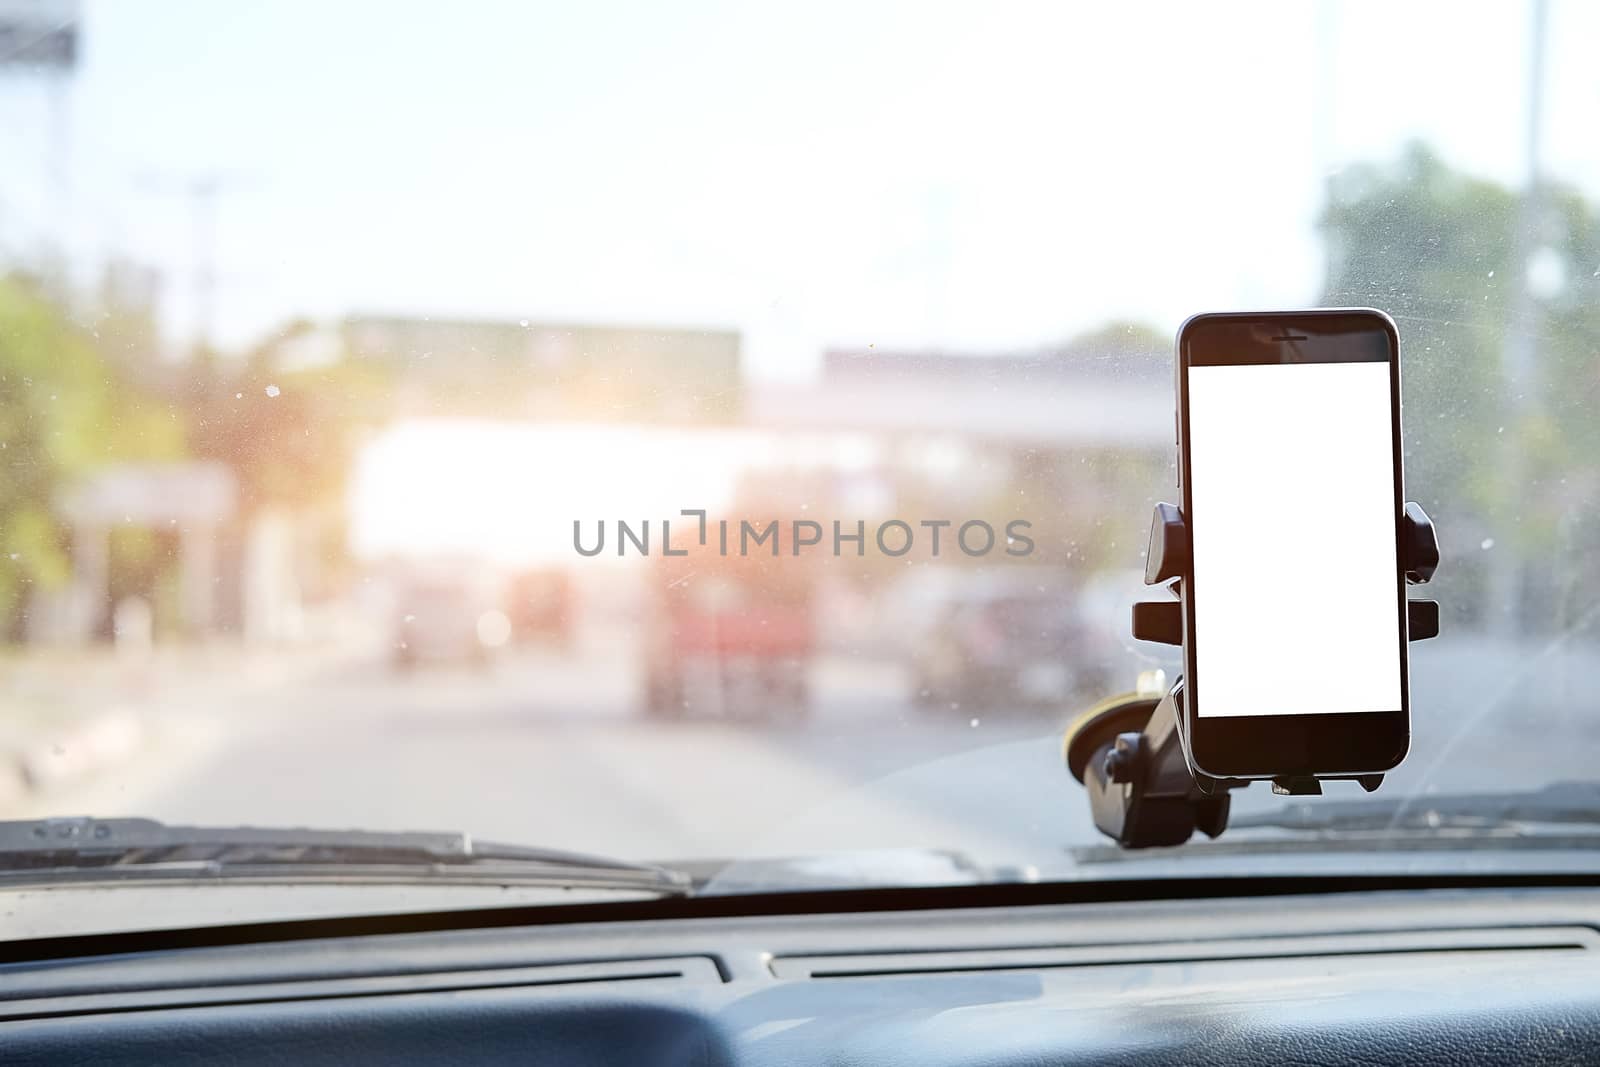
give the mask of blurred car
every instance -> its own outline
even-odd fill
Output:
[[[394,609],[393,663],[398,669],[407,669],[425,662],[487,665],[494,650],[509,641],[511,622],[482,588],[482,583],[463,576],[432,575],[414,576],[402,582],[397,591]]]
[[[574,596],[571,576],[563,571],[552,569],[540,569],[520,572],[512,576],[508,582],[504,599],[506,615],[510,623],[512,640],[519,642],[546,640],[562,646],[570,644],[574,636]]]
[[[908,653],[913,700],[925,708],[1063,705],[1103,684],[1097,659],[1086,646],[1089,635],[1068,587],[1055,582],[1032,585],[976,580],[957,588],[931,616],[932,622],[915,635]]]

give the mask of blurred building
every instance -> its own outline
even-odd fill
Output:
[[[108,465],[66,489],[55,503],[58,513],[72,530],[72,581],[60,590],[41,590],[30,617],[30,639],[49,641],[88,641],[109,627],[115,609],[111,578],[111,547],[114,531],[135,527],[175,541],[178,624],[189,633],[205,633],[216,625],[224,566],[221,559],[226,530],[237,510],[237,486],[233,472],[218,462]]]
[[[1028,520],[1038,547],[1029,562],[1089,572],[1135,565],[1149,507],[1174,490],[1175,425],[1171,359],[1165,340],[1144,329],[1113,327],[1059,347],[1022,353],[955,353],[943,351],[885,351],[866,346],[828,350],[818,381],[799,385],[751,385],[744,400],[745,423],[794,438],[855,442],[855,448],[833,450],[857,458],[841,485],[854,501],[877,500],[876,514]]]
[[[394,377],[397,414],[593,420],[648,423],[728,422],[738,416],[740,395],[740,336],[736,331],[395,317],[357,317],[346,320],[341,329],[344,350],[354,359],[380,366]]]
[[[123,636],[113,621],[128,602],[139,602],[148,619],[170,636],[195,639],[233,637],[256,643],[291,641],[303,636],[302,574],[306,571],[303,531],[291,515],[269,509],[251,516],[240,512],[237,475],[227,464],[211,461],[107,465],[67,487],[55,501],[56,512],[71,531],[71,580],[60,588],[37,590],[29,615],[29,641],[78,643]],[[153,540],[156,572],[129,588],[130,575],[117,573],[113,551],[117,536],[134,530]]]
[[[938,435],[970,441],[1042,448],[1119,448],[1157,451],[1171,447],[1173,401],[1170,361],[1090,343],[1025,354],[961,354],[945,352],[886,352],[866,347],[833,349],[824,354],[822,378],[813,385],[753,387],[746,400],[746,421],[771,428],[852,430],[894,437]]]

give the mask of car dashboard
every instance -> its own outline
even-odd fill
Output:
[[[164,938],[11,943],[0,969],[0,1045],[5,1063],[275,1063],[851,1064],[922,1065],[1397,1063],[1600,1062],[1600,889],[1503,886],[1060,903],[924,908],[914,894],[857,898],[822,914],[721,903],[714,913],[567,922],[528,911],[524,925],[502,915],[488,927],[339,934],[336,925],[265,927],[236,944],[227,928]]]

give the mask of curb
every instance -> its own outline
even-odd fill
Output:
[[[80,780],[132,757],[141,747],[145,739],[145,726],[142,716],[126,707],[112,707],[39,736],[11,754],[10,771],[19,779],[22,791],[35,792]],[[7,769],[0,769],[0,804],[12,798]]]
[[[59,788],[68,802],[75,788],[85,786],[146,754],[164,719],[163,705],[187,700],[184,687],[170,684],[169,678],[147,672],[142,678],[123,679],[121,701],[113,694],[99,709],[83,716],[29,731],[21,736],[0,736],[0,820],[49,801]],[[264,672],[247,656],[237,657],[224,668],[208,663],[194,673],[214,680],[228,677],[239,692],[257,692],[327,669],[329,665],[346,661],[349,655],[313,654],[274,664],[274,669]]]

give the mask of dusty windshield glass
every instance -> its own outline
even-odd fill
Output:
[[[1086,803],[1060,761],[1061,728],[1082,708],[1180,657],[1129,637],[1152,504],[1175,498],[1171,336],[1186,315],[1205,310],[1365,304],[1391,313],[1402,335],[1406,488],[1438,522],[1443,636],[1411,650],[1414,745],[1385,798],[1522,790],[1593,775],[1600,472],[1600,108],[1587,51],[1600,15],[1575,1],[1468,11],[1440,5],[1015,6],[473,5],[402,12],[377,4],[58,3],[0,5],[0,818],[139,815],[174,823],[445,831],[644,861],[795,859],[773,881],[1098,876]],[[1313,611],[1316,574],[1277,579]],[[1305,685],[1339,664],[1305,647]],[[1235,799],[1240,811],[1275,808],[1260,788]],[[1229,860],[1243,872],[1269,858],[1246,849]]]

